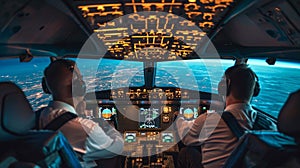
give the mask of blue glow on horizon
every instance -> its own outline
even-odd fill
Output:
[[[248,62],[249,65],[253,65],[266,66],[272,67],[277,68],[275,67],[288,68],[293,68],[300,69],[300,63],[298,62],[292,62],[284,60],[277,60],[275,63],[275,65],[269,65],[264,61],[266,60],[260,59],[249,59]]]
[[[252,65],[257,66],[263,66],[272,67],[277,68],[275,67],[286,68],[293,68],[300,69],[300,62],[294,62],[286,60],[277,60],[275,64],[276,65],[268,65],[264,59],[248,59],[247,65],[248,63],[251,68]],[[197,59],[193,60],[183,60],[184,62],[189,63],[195,62],[204,63],[214,63],[217,61],[218,61],[222,64],[230,64],[230,62],[233,66],[235,62],[235,60],[225,59]]]

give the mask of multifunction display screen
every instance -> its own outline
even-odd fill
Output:
[[[160,128],[160,109],[158,108],[140,108],[139,111],[139,128],[142,129],[156,129]]]

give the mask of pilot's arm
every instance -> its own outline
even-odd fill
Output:
[[[122,153],[123,149],[124,143],[123,139],[119,132],[107,123],[101,125],[105,125],[104,129],[97,124],[99,123],[96,123],[90,120],[82,120],[82,125],[84,125],[88,126],[86,131],[88,136],[85,143],[86,149],[86,153],[83,157],[84,161],[89,161],[108,158],[111,158],[117,155]]]
[[[175,122],[176,122],[176,127],[180,138],[183,143],[188,146],[198,146],[202,144],[202,143],[205,139],[202,138],[203,136],[201,132],[206,118],[206,114],[202,114],[194,120],[192,121],[188,121],[186,120],[182,117],[178,116],[178,117]]]

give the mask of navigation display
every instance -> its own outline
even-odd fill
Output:
[[[189,107],[180,107],[180,114],[181,114],[183,115],[185,119],[190,120],[195,119],[197,118],[199,114],[198,111],[198,107],[193,107],[187,106]]]
[[[113,105],[102,105],[99,107],[98,116],[99,118],[103,118],[105,120],[111,120],[111,116],[114,115],[116,115],[117,114],[116,109]]]
[[[160,128],[160,115],[159,108],[140,108],[139,113],[139,128],[142,129],[156,129]]]

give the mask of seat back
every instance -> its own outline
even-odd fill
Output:
[[[279,131],[291,136],[295,138],[300,144],[300,121],[299,123],[300,117],[300,90],[290,94],[287,100],[280,111],[278,119],[278,129]]]
[[[293,138],[276,131],[249,131],[240,139],[237,146],[228,159],[224,167],[227,168],[240,168],[257,167],[261,168],[272,167],[287,167],[284,165],[293,165],[293,167],[300,167],[299,158],[299,148],[295,142]]]
[[[261,168],[274,167],[300,167],[299,153],[299,147],[296,142],[294,138],[283,134],[277,131],[268,130],[264,130],[256,131],[245,130],[241,127],[236,119],[230,112],[225,112],[222,114],[222,118],[226,123],[230,129],[236,136],[239,140],[236,147],[226,162],[224,166],[226,168],[240,168],[257,167]]]
[[[38,131],[32,130],[35,126],[35,113],[23,92],[17,85],[11,82],[0,82],[0,165],[6,164],[7,158],[14,158],[18,161],[25,162],[22,166],[26,164],[31,165],[37,165],[43,167],[59,167],[80,168],[81,166],[78,159],[71,146],[63,135],[63,133],[50,131]],[[14,161],[7,163],[10,164],[14,164]]]
[[[17,139],[4,142],[0,142],[0,164],[1,162],[1,154],[3,158],[12,157],[16,158],[16,160],[29,163],[33,163],[41,167],[56,167],[77,168],[81,168],[80,163],[76,155],[71,146],[61,132],[56,132],[45,130],[41,131],[30,131],[25,135],[21,136]]]
[[[16,138],[16,136],[20,135],[25,134],[31,129],[35,126],[35,114],[30,104],[26,98],[22,90],[15,84],[11,82],[0,82],[0,141],[4,141]]]

